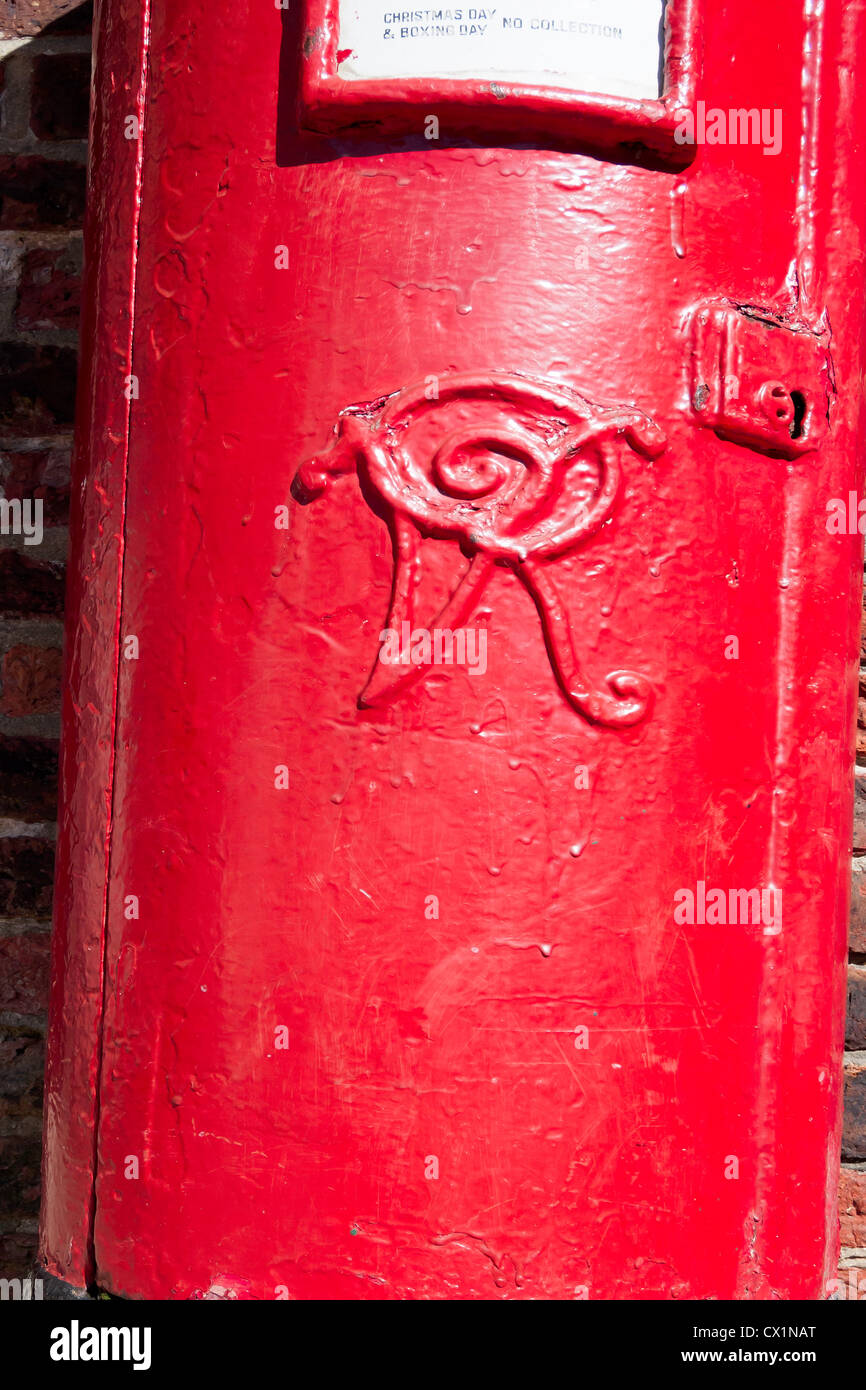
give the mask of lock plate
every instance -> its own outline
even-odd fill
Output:
[[[834,391],[831,359],[821,337],[805,324],[782,319],[770,311],[735,306],[717,301],[700,305],[692,318],[691,408],[700,422],[723,438],[768,454],[792,460],[819,447],[828,432],[829,404]]]

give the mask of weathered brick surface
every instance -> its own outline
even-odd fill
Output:
[[[853,847],[856,852],[866,852],[866,776],[858,775],[855,779],[854,822]]]
[[[74,349],[51,346],[36,346],[26,342],[0,342],[0,436],[37,436],[54,435],[71,430],[74,418],[76,367],[76,355]]]
[[[58,228],[81,227],[83,220],[85,201],[85,167],[67,161],[53,160],[40,155],[0,155],[0,230],[48,230]]]
[[[0,1028],[0,1277],[18,1277],[26,1274],[34,1259],[40,1188],[42,1082],[44,1067],[44,1043],[41,1028],[6,1025]]]
[[[858,763],[866,763],[866,668],[866,622],[866,585],[864,585],[861,618],[860,653],[861,668],[859,680],[858,715],[857,719],[856,752]]]
[[[859,1062],[849,1062],[845,1069],[844,1100],[844,1117],[842,1151],[844,1159],[851,1162],[866,1161],[866,1065]]]
[[[0,1269],[4,1278],[28,1278],[33,1265],[35,1242],[35,1236],[27,1230],[8,1229],[5,1232],[0,1224]]]
[[[841,1244],[843,1248],[866,1249],[866,1172],[843,1169],[841,1174],[839,1203]]]
[[[848,987],[848,1005],[846,1035],[846,1048],[852,1051],[866,1051],[866,966],[849,966]]]
[[[40,562],[21,550],[0,550],[0,614],[20,616],[29,615],[41,615],[62,616],[64,602],[64,571],[60,564],[53,562]]]
[[[0,450],[0,488],[7,499],[40,499],[43,505],[43,526],[48,527],[66,526],[68,522],[70,478],[70,450],[67,445],[40,449],[29,448]]]
[[[26,836],[0,838],[0,916],[48,918],[51,913],[54,858],[54,847],[52,843]]]
[[[80,316],[81,286],[81,264],[80,243],[67,243],[60,247],[38,248],[25,252],[19,268],[18,293],[15,311],[15,321],[18,327],[25,330],[43,329],[78,330]]]
[[[0,735],[0,817],[27,822],[41,822],[52,821],[56,814],[58,766],[58,748],[56,742],[34,738],[22,738]]]
[[[89,33],[92,22],[92,2],[82,5],[79,0],[0,0],[0,39],[23,37],[33,37],[41,33],[63,35]]]
[[[44,1015],[48,1004],[49,952],[49,934],[32,931],[16,935],[0,936],[0,1010],[31,1016]]]
[[[0,671],[0,712],[12,718],[41,713],[55,713],[59,711],[62,656],[61,649],[20,645],[10,648],[3,656]]]
[[[866,859],[855,859],[852,868],[851,906],[849,928],[849,941],[851,953],[866,954]]]
[[[22,1142],[17,1136],[9,1139],[0,1138],[0,1221],[11,1216],[18,1218],[28,1215],[38,1216],[40,1185],[40,1140],[34,1136]]]
[[[0,1037],[0,1114],[5,1118],[27,1114],[38,1114],[42,1093],[44,1058],[44,1042],[41,1032],[27,1027],[10,1027]]]
[[[53,140],[82,139],[87,138],[89,111],[89,95],[91,60],[89,54],[66,53],[41,54],[34,59],[32,82],[31,130],[41,139]]]

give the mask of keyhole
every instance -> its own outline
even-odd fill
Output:
[[[781,382],[766,382],[761,389],[759,399],[764,413],[772,425],[788,427],[793,437],[793,431],[797,424],[797,405],[793,394],[789,392]],[[803,402],[803,410],[800,416],[800,425],[805,412],[805,402]],[[797,393],[803,401],[802,394]]]
[[[790,395],[794,406],[794,419],[791,426],[791,439],[800,439],[804,432],[804,425],[807,412],[807,402],[804,393],[798,390],[793,390]]]

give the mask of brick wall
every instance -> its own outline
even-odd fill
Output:
[[[864,618],[861,636],[860,691],[857,738],[857,773],[855,788],[854,850],[848,972],[848,1015],[846,1032],[845,1107],[840,1195],[842,1270],[849,1287],[852,1280],[861,1281],[862,1297],[866,1297],[866,601],[864,597]]]
[[[0,1273],[9,1278],[25,1272],[33,1259],[38,1209],[42,1078],[56,802],[59,687],[71,437],[76,368],[90,63],[90,6],[75,0],[0,0],[0,487],[5,498],[41,500],[43,533],[38,545],[31,512],[31,536],[0,534]]]
[[[0,536],[0,1275],[26,1274],[35,1252],[41,1125],[41,1092],[55,820],[62,605],[81,264],[81,230],[84,201],[91,6],[74,0],[0,0],[0,488],[7,499],[40,499],[45,533],[37,546],[16,535]],[[846,1107],[840,1204],[844,1273],[861,1268],[866,1286],[866,640],[863,636],[858,783],[846,1068]]]

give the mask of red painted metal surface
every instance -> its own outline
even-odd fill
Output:
[[[595,128],[524,147],[302,129],[297,68],[319,51],[297,16],[244,5],[226,29],[202,1],[127,2],[99,15],[96,152],[92,177],[89,360],[80,421],[42,1250],[51,1271],[135,1298],[820,1298],[834,1270],[847,881],[861,540],[828,533],[827,503],[861,486],[862,376],[863,97],[851,75],[864,46],[864,4],[735,0],[707,14],[694,96],[709,108],[781,111],[782,146],[705,143],[680,154],[598,146]],[[125,116],[139,112],[140,140],[124,138]]]
[[[123,384],[130,372],[141,151],[117,142],[128,116],[143,113],[142,75],[146,53],[140,0],[119,0],[98,7],[95,19],[96,78],[91,109],[91,172],[86,233],[87,267],[82,328],[82,355],[66,604],[67,614],[61,769],[61,823],[55,874],[52,995],[46,1071],[42,1238],[59,1275],[81,1285],[92,1279],[93,1174],[95,1169],[103,996],[103,956],[108,877],[119,643],[119,618],[130,407]]]

